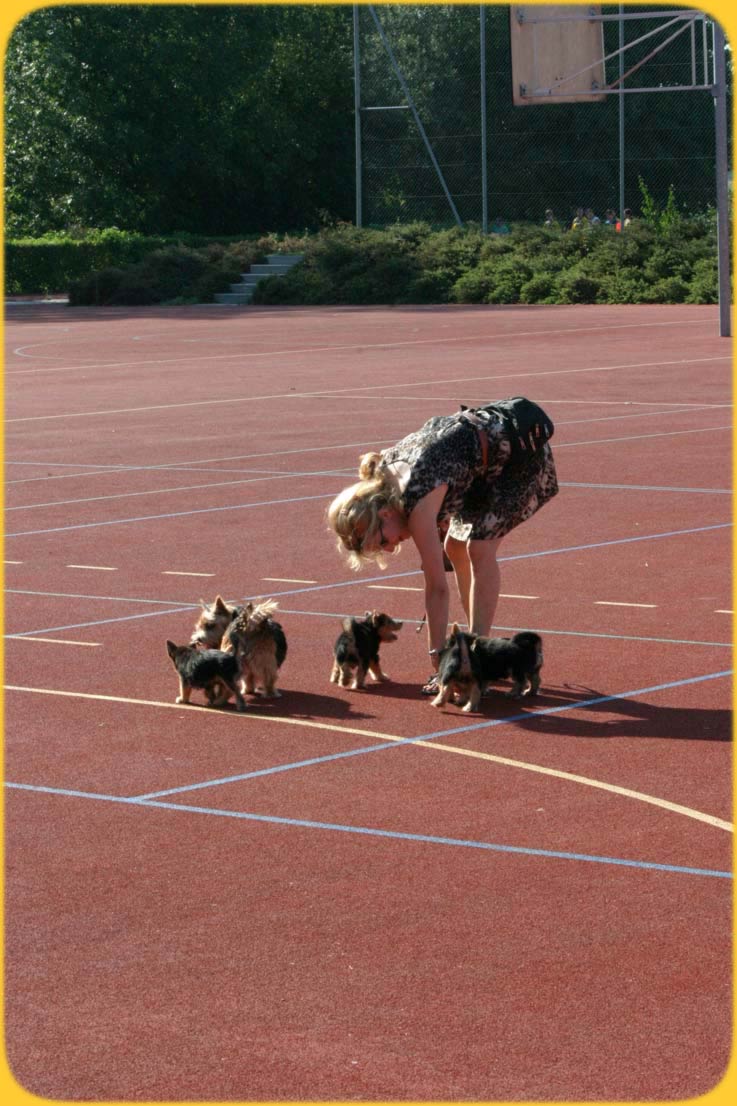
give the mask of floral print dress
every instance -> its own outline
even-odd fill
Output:
[[[382,452],[382,463],[398,478],[405,512],[408,518],[419,501],[439,485],[447,484],[448,488],[438,516],[438,526],[459,541],[499,539],[534,514],[558,492],[558,485],[552,452],[547,442],[539,452],[523,463],[510,462],[511,445],[500,417],[491,407],[479,407],[473,413],[488,441],[487,467],[484,466],[478,428],[462,413],[434,417],[394,446]]]

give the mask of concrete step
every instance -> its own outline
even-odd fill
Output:
[[[268,263],[252,264],[248,273],[241,274],[241,282],[230,284],[230,292],[215,294],[215,302],[225,304],[246,304],[251,302],[254,290],[258,282],[269,276],[280,276],[286,274],[292,267],[303,259],[303,255],[295,254],[273,254],[268,256]]]
[[[300,254],[272,254],[267,255],[267,259],[270,263],[283,264],[289,263],[291,265],[297,264],[303,259],[304,255]]]
[[[252,264],[249,271],[253,274],[259,274],[264,276],[273,275],[281,275],[289,271],[293,266],[290,264]]]
[[[227,305],[244,305],[251,302],[251,294],[235,293],[215,293],[215,302]]]

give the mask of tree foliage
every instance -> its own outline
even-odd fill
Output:
[[[353,142],[350,8],[306,6],[122,6],[57,7],[34,12],[15,28],[6,58],[6,211],[10,234],[32,234],[74,226],[117,226],[145,232],[188,230],[217,234],[316,224],[323,209],[342,216],[353,204]]]

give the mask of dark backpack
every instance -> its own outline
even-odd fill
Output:
[[[505,431],[511,443],[510,463],[523,464],[541,451],[547,441],[554,435],[554,424],[547,414],[535,403],[523,397],[514,397],[509,399],[487,404],[478,410],[491,411],[501,418]],[[462,406],[461,410],[469,414],[473,413]]]

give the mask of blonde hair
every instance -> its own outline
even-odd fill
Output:
[[[378,544],[381,519],[379,513],[381,509],[388,506],[403,511],[401,495],[396,481],[381,464],[382,458],[380,453],[373,452],[360,456],[358,469],[359,481],[345,489],[331,503],[327,512],[328,525],[338,537],[337,547],[340,552],[347,554],[348,563],[356,571],[367,561],[376,561],[383,567],[383,552]],[[363,551],[366,543],[370,546],[368,551]]]

